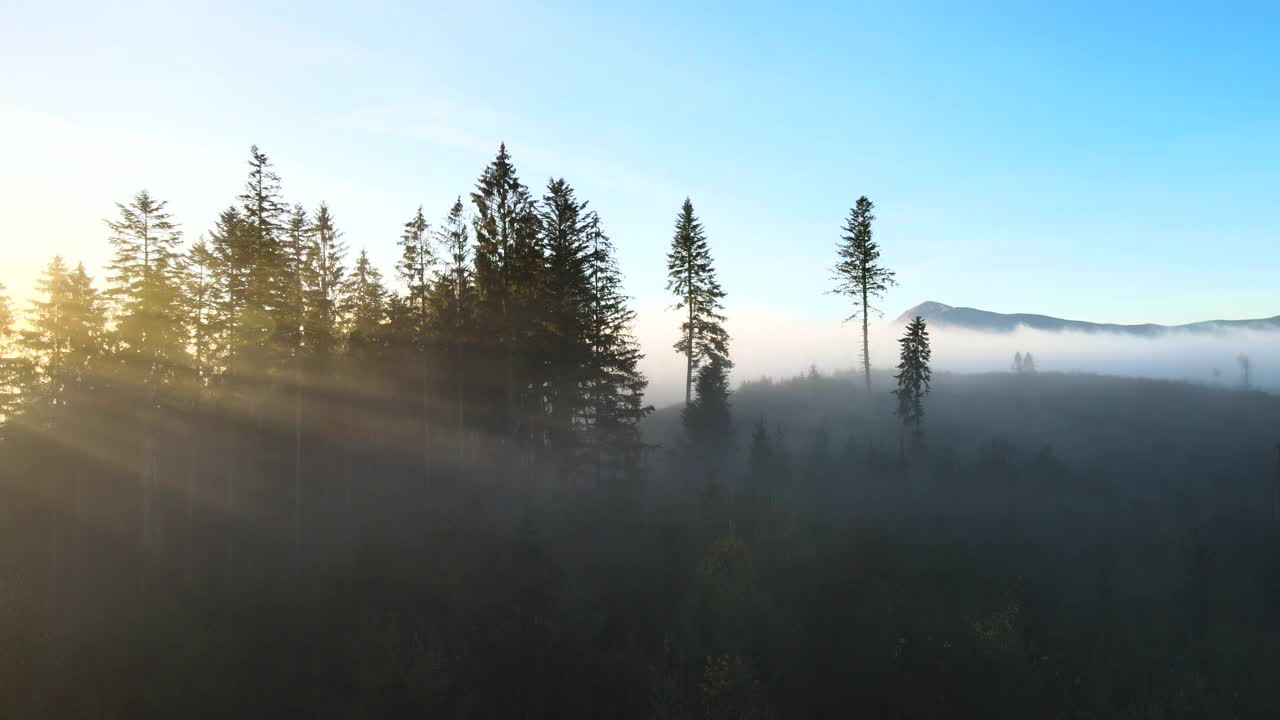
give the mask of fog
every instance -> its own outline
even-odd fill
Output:
[[[1227,387],[1238,387],[1242,380],[1238,358],[1242,353],[1250,359],[1250,382],[1253,387],[1270,390],[1280,388],[1280,332],[1231,329],[1213,333],[1173,330],[1158,338],[1108,333],[1052,332],[1024,328],[1008,333],[932,326],[933,363],[937,371],[967,373],[1009,370],[1015,352],[1032,353],[1039,371],[1092,373],[1158,379],[1181,380]],[[735,384],[764,377],[785,378],[805,372],[812,365],[825,372],[860,367],[860,324],[829,319],[791,316],[759,305],[729,317]],[[637,331],[646,354],[643,368],[651,380],[649,399],[658,407],[683,399],[684,360],[671,349],[679,321],[675,314],[656,308],[641,313]],[[881,319],[871,325],[872,367],[890,368],[896,365],[900,327]]]

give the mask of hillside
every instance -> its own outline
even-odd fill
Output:
[[[1280,315],[1267,318],[1234,320],[1212,320],[1180,325],[1099,323],[1059,318],[1045,315],[1021,313],[1008,314],[992,312],[969,307],[955,307],[933,301],[927,301],[905,311],[894,322],[902,326],[918,314],[935,327],[949,327],[994,332],[1011,332],[1020,327],[1048,331],[1068,331],[1088,333],[1102,332],[1140,336],[1157,336],[1173,332],[1211,333],[1234,329],[1259,330],[1280,330]]]

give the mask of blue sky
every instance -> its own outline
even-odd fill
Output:
[[[141,186],[168,200],[190,237],[198,236],[240,189],[249,143],[259,143],[275,160],[290,200],[330,203],[353,248],[365,247],[389,270],[400,226],[421,202],[435,218],[470,187],[500,141],[506,140],[526,183],[538,190],[551,175],[564,176],[592,201],[617,243],[655,375],[680,362],[667,349],[676,319],[664,313],[663,257],[680,200],[690,194],[711,236],[740,349],[767,353],[784,345],[789,353],[743,370],[853,362],[853,337],[838,298],[824,296],[839,226],[857,196],[867,194],[878,204],[877,236],[901,283],[883,301],[889,318],[921,300],[1112,322],[1177,322],[1280,314],[1280,9],[1266,4],[1072,3],[1071,9],[1045,9],[1034,3],[972,4],[960,11],[954,3],[712,5],[565,3],[26,3],[6,8],[0,30],[1,281],[19,292],[54,249],[93,265],[105,259],[103,216]]]

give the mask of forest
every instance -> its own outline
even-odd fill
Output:
[[[291,205],[269,156],[251,147],[244,186],[230,189],[214,226],[193,239],[159,196],[138,190],[104,224],[112,260],[100,273],[55,254],[27,300],[0,294],[0,718],[335,717],[748,719],[781,718],[1057,718],[1280,717],[1280,397],[1256,389],[1042,371],[1020,354],[1012,372],[961,374],[932,371],[929,329],[919,317],[902,329],[897,368],[872,368],[868,328],[882,292],[897,281],[873,238],[875,204],[860,196],[833,235],[832,292],[847,298],[859,368],[732,384],[732,340],[724,326],[727,289],[716,278],[713,236],[688,198],[676,209],[666,260],[675,347],[642,348],[634,334],[635,312],[603,218],[563,178],[528,187],[503,144],[467,194],[406,210],[395,268],[380,268],[344,241],[340,207]],[[685,402],[657,410],[647,402],[642,353],[678,353],[685,367]]]

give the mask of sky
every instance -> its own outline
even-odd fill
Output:
[[[860,194],[877,203],[876,239],[900,283],[882,298],[886,321],[925,299],[1001,312],[1030,312],[1101,322],[1172,323],[1280,315],[1280,6],[1272,4],[1076,3],[1055,10],[1040,3],[723,3],[512,3],[8,2],[0,17],[0,280],[19,298],[54,251],[97,269],[107,257],[103,219],[141,187],[166,200],[190,239],[200,236],[240,190],[251,143],[271,155],[290,202],[328,202],[354,251],[365,247],[385,272],[392,269],[400,228],[420,204],[435,219],[468,190],[504,140],[523,179],[538,194],[550,177],[565,177],[603,216],[640,315],[637,329],[661,394],[683,366],[671,348],[678,321],[665,290],[665,255],[680,202],[689,195],[707,231],[727,301],[739,377],[853,365],[857,341],[844,300],[827,294],[839,228]]]

